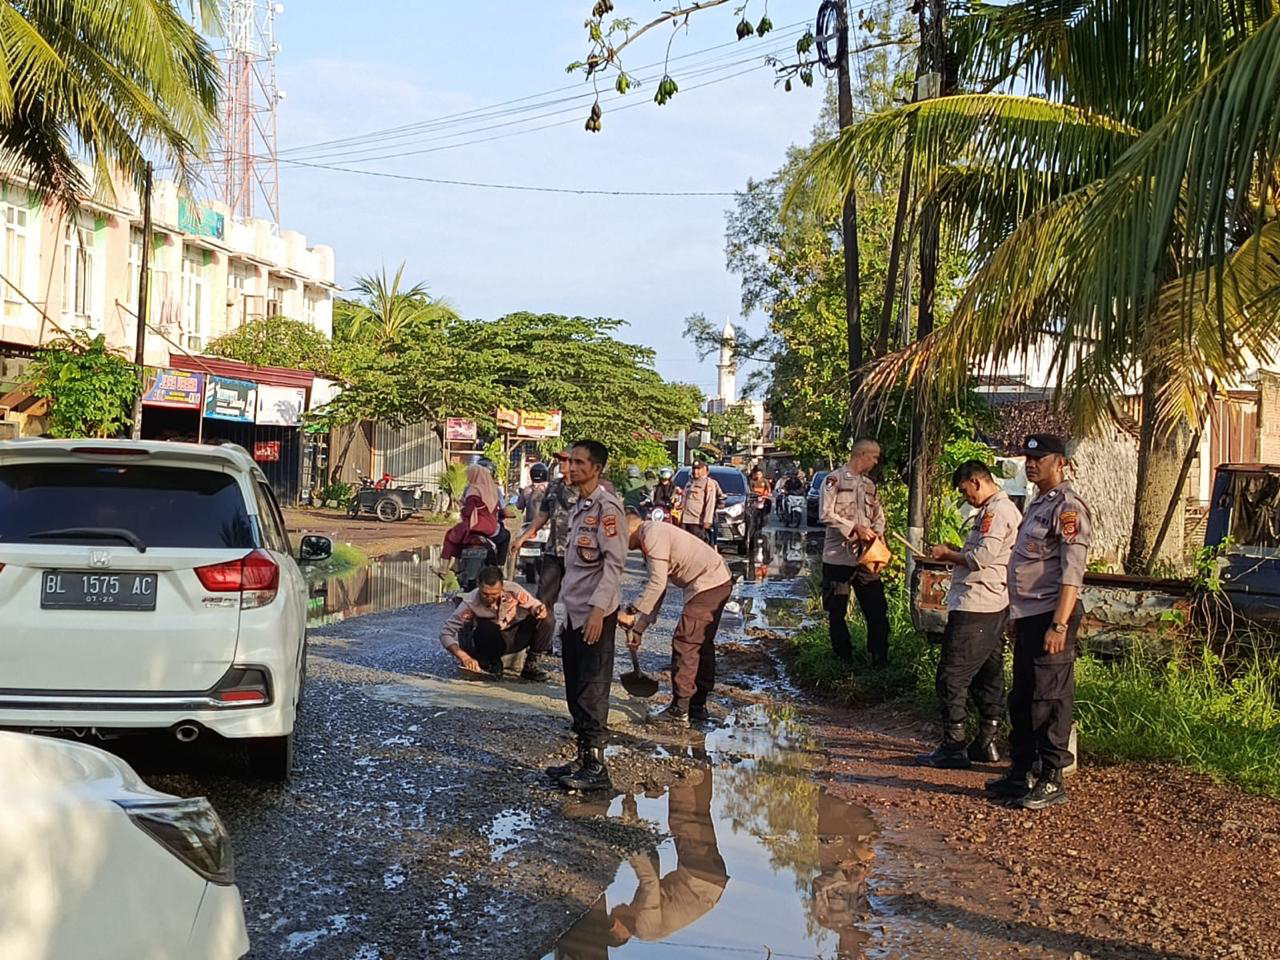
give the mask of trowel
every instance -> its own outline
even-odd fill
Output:
[[[620,682],[628,694],[634,697],[645,699],[653,697],[659,689],[659,684],[657,680],[643,674],[640,669],[637,651],[632,649],[630,653],[633,668],[631,672],[623,674],[620,678]],[[628,639],[631,631],[626,631]]]

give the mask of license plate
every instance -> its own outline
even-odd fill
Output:
[[[67,570],[47,570],[42,573],[41,588],[41,609],[150,611],[155,609],[158,575],[153,572],[108,573]]]

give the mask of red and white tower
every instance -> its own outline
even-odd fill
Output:
[[[215,164],[214,181],[220,197],[230,208],[232,217],[248,219],[256,214],[279,224],[279,178],[277,148],[277,105],[283,96],[277,85],[275,59],[280,47],[275,37],[275,18],[284,11],[284,5],[273,0],[220,0],[226,47],[221,51],[224,73],[220,153]]]

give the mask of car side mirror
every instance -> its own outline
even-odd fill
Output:
[[[331,557],[333,552],[332,541],[328,537],[317,535],[306,535],[301,538],[299,549],[299,558],[301,562],[310,563],[322,561]]]

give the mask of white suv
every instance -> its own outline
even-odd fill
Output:
[[[286,780],[292,765],[294,724],[304,679],[307,585],[291,549],[281,512],[262,472],[242,447],[110,440],[17,440],[0,444],[0,727],[97,734],[166,729],[186,743],[207,730],[228,738],[247,739],[255,775]],[[302,543],[303,560],[323,560],[332,550],[326,537],[305,537]]]

